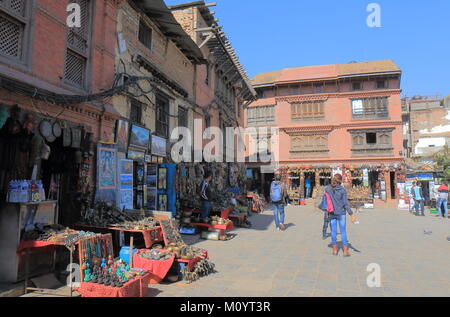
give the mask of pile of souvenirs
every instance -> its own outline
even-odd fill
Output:
[[[224,219],[216,216],[212,216],[210,222],[211,225],[228,225],[231,221],[232,220],[226,219]]]
[[[16,203],[39,202],[45,200],[45,191],[41,180],[11,180],[9,183],[6,201],[12,203]]]
[[[28,241],[44,241],[57,243],[61,243],[68,247],[72,247],[73,246],[80,241],[96,237],[97,235],[96,233],[83,231],[79,231],[67,228],[60,225],[46,225],[36,224],[34,229],[25,232],[23,236],[23,240]]]
[[[206,252],[202,249],[186,245],[178,231],[172,225],[170,220],[162,220],[161,223],[163,231],[167,241],[166,249],[174,254],[177,259],[191,260],[195,257],[204,257]]]
[[[189,283],[191,283],[197,280],[201,277],[203,277],[216,272],[215,268],[215,264],[210,261],[207,259],[202,259],[202,260],[196,263],[192,272],[187,269],[189,268],[185,267],[183,274],[185,280]]]
[[[150,260],[168,260],[172,258],[172,254],[170,252],[166,252],[157,250],[150,250],[148,251],[140,252],[138,255],[139,257]]]
[[[82,213],[82,219],[81,224],[100,227],[115,227],[122,228],[126,230],[146,230],[159,226],[158,221],[151,217],[140,219],[141,215],[135,215],[120,209],[110,203],[102,201],[95,202],[94,208],[89,208]]]
[[[370,189],[369,187],[361,186],[356,186],[354,187],[348,188],[348,199],[351,200],[365,200],[370,198]]]
[[[131,280],[137,277],[145,275],[145,270],[141,269],[136,269],[132,268],[123,261],[118,261],[114,263],[111,255],[108,260],[102,259],[102,263],[94,262],[92,267],[90,263],[83,263],[81,267],[84,273],[84,282],[98,284],[120,288],[126,283]]]

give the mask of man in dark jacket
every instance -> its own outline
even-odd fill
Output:
[[[210,183],[212,179],[212,175],[211,172],[207,171],[204,176],[204,179],[200,185],[199,193],[202,203],[201,218],[204,219],[209,218],[212,208],[212,194],[210,186]]]
[[[448,217],[448,208],[447,203],[449,195],[449,189],[446,182],[442,182],[444,183],[438,188],[439,196],[437,209],[439,213],[439,216],[443,216],[446,220]],[[444,210],[444,215],[442,212],[442,207]]]

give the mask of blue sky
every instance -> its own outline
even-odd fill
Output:
[[[440,94],[445,96],[450,94],[450,0],[315,0],[212,0],[207,2],[217,2],[217,6],[212,8],[232,43],[243,65],[251,77],[261,72],[271,71],[289,67],[390,59],[394,60],[403,69],[402,86],[404,95],[412,96],[417,94],[428,95]],[[373,2],[378,3],[381,7],[381,28],[369,28],[366,23],[367,18],[370,13],[366,11],[367,5]],[[191,0],[166,0],[167,5],[189,2]]]

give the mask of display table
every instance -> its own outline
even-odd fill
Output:
[[[137,230],[125,229],[118,227],[114,227],[110,226],[106,227],[93,226],[84,224],[77,224],[77,227],[86,228],[92,230],[98,229],[99,230],[107,230],[116,231],[120,232],[120,231],[133,233],[137,233],[142,234],[144,239],[146,249],[150,249],[151,248],[153,244],[164,241],[163,240],[163,236],[162,231],[160,226],[153,228],[145,230]]]
[[[167,260],[155,260],[143,258],[138,255],[141,253],[151,251],[151,250],[142,249],[137,251],[134,255],[133,260],[134,267],[146,270],[150,275],[149,284],[157,284],[161,282],[166,276],[169,271],[175,260],[175,256],[172,252],[172,257]],[[162,252],[167,252],[167,250],[156,250]]]
[[[147,273],[142,276],[134,278],[135,279],[129,281],[120,288],[98,284],[82,282],[77,290],[83,297],[146,297],[148,294],[148,287],[151,275]]]

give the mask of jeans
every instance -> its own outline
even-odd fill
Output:
[[[348,246],[348,243],[346,229],[346,215],[340,215],[338,216],[333,216],[331,219],[331,233],[332,245],[335,246],[337,245],[337,226],[339,223],[339,228],[342,240],[342,245],[344,246]]]
[[[326,237],[329,224],[330,224],[330,216],[329,212],[324,212],[324,219],[323,230],[322,234],[323,232],[323,237]]]
[[[212,209],[212,203],[209,201],[202,201],[201,217],[204,219],[209,217]]]
[[[285,215],[284,204],[280,203],[282,204],[273,204],[273,208],[275,223],[277,228],[281,225],[279,224],[284,224],[285,219]]]
[[[448,218],[448,212],[447,199],[443,198],[439,198],[438,200],[437,209],[439,213],[439,216],[442,216],[442,204],[444,207],[444,218]]]
[[[311,193],[311,187],[306,187],[306,196],[305,194],[306,197],[304,198],[309,198]]]
[[[420,208],[422,216],[423,214],[424,216],[424,201],[422,200],[414,200],[415,205],[414,206],[416,212],[416,216],[419,216],[419,208]]]

